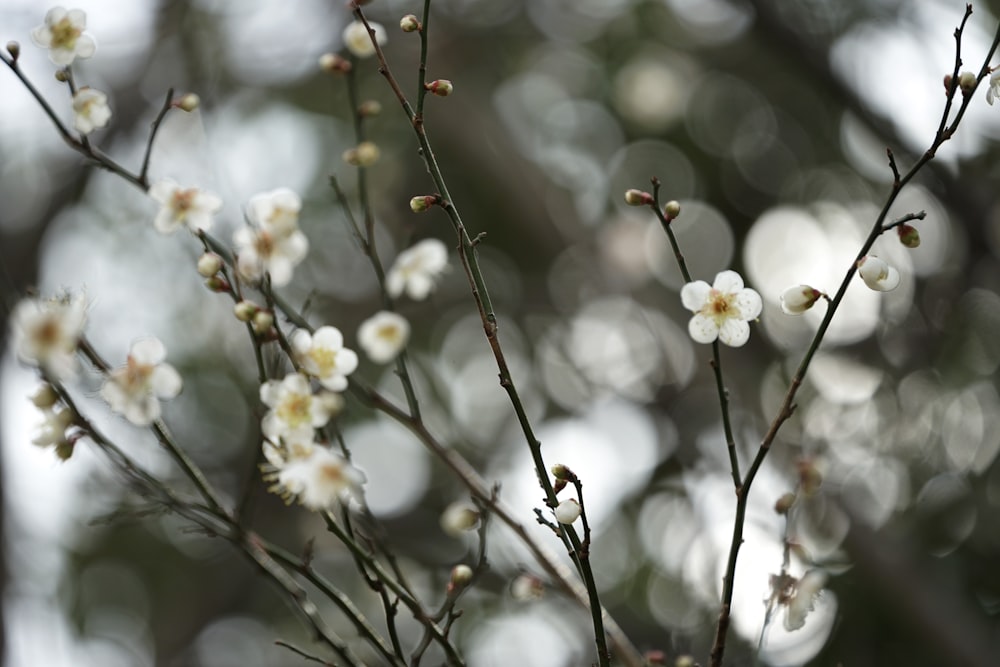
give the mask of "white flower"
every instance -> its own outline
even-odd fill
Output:
[[[388,311],[380,311],[360,325],[358,332],[358,342],[372,361],[376,363],[386,363],[395,358],[407,343],[410,332],[410,326],[407,320],[396,313]]]
[[[311,375],[315,376],[324,387],[333,391],[342,391],[348,387],[347,376],[357,368],[358,358],[354,351],[343,347],[343,336],[337,328],[330,326],[324,326],[319,328],[312,334],[302,329],[296,331],[291,338],[291,345],[304,370]]]
[[[276,443],[280,441],[286,442],[312,441],[315,429],[324,426],[337,411],[343,400],[324,392],[314,395],[308,378],[304,374],[292,372],[281,381],[271,380],[262,385],[260,389],[260,397],[263,403],[271,408],[262,421],[262,431],[266,437]]]
[[[820,291],[808,285],[798,285],[785,289],[780,296],[780,307],[785,314],[796,315],[801,314],[810,309],[822,295]]]
[[[38,435],[31,440],[33,444],[40,447],[54,447],[58,448],[67,444],[66,432],[73,423],[74,415],[70,409],[63,407],[42,410],[43,420],[38,429]]]
[[[264,440],[262,449],[268,464],[275,470],[279,470],[292,461],[310,456],[317,443],[312,439],[313,433],[309,432],[310,439],[302,439],[296,440],[289,438],[284,438],[278,442]]]
[[[826,582],[828,576],[821,570],[814,569],[806,572],[794,585],[794,593],[787,601],[786,614],[784,620],[785,630],[792,631],[802,628],[805,623],[806,614],[813,610],[815,601]]]
[[[101,397],[108,402],[113,411],[124,415],[126,419],[136,425],[143,426],[151,424],[161,416],[160,399],[169,399],[178,395],[182,387],[181,377],[174,367],[163,362],[166,356],[166,348],[157,338],[148,338],[133,342],[125,366],[111,371],[100,391]]]
[[[728,270],[717,274],[714,285],[710,287],[705,281],[694,281],[683,286],[681,296],[684,307],[695,313],[689,323],[689,334],[697,343],[710,343],[718,339],[724,344],[735,347],[743,346],[749,338],[749,326],[747,322],[756,318],[762,310],[762,302],[759,294],[753,289],[745,288],[742,277],[734,271]]]
[[[101,91],[88,87],[82,87],[72,97],[72,106],[74,113],[74,126],[80,133],[85,135],[97,129],[105,127],[111,118],[111,110],[107,103],[107,95]]]
[[[54,380],[68,380],[75,377],[77,369],[76,350],[86,322],[86,304],[83,295],[46,300],[36,298],[27,298],[18,303],[11,315],[13,344],[18,356],[23,362],[38,366],[51,375]]]
[[[175,182],[170,179],[163,179],[150,187],[149,192],[150,197],[162,205],[154,221],[155,228],[161,233],[168,234],[185,225],[193,231],[207,230],[212,226],[212,215],[222,208],[222,200],[215,194],[195,188],[182,188]]]
[[[458,537],[467,531],[471,530],[478,524],[480,514],[478,510],[474,505],[467,501],[456,501],[445,508],[440,518],[440,524],[443,531],[447,534],[453,537]]]
[[[294,267],[303,260],[308,251],[308,240],[298,227],[298,216],[301,209],[301,200],[297,194],[288,188],[280,188],[276,190],[256,195],[248,202],[247,215],[253,226],[241,228],[235,234],[234,239],[238,252],[237,268],[245,279],[257,281],[267,272],[274,286],[284,286],[290,282]]]
[[[436,239],[425,239],[400,253],[386,278],[386,289],[391,297],[396,298],[405,290],[411,299],[424,300],[434,288],[436,279],[447,267],[447,249],[443,243]]]
[[[83,32],[86,27],[86,13],[78,9],[68,10],[58,6],[47,11],[44,25],[34,28],[31,32],[32,41],[40,47],[50,49],[49,58],[57,66],[66,66],[71,64],[77,56],[88,59],[96,50],[96,43],[92,36]]]
[[[558,522],[564,524],[572,524],[581,514],[581,508],[577,500],[572,498],[561,502],[554,510],[554,515]]]
[[[987,102],[991,105],[993,105],[995,99],[1000,98],[1000,69],[992,74],[989,84],[986,95]]]
[[[367,58],[373,56],[376,52],[367,29],[362,21],[354,21],[345,27],[343,34],[344,45],[356,58]],[[374,22],[369,22],[379,46],[383,45],[387,40],[387,34],[383,26]]]
[[[343,457],[323,446],[316,446],[308,456],[293,459],[278,471],[277,476],[278,485],[284,492],[297,498],[300,503],[312,510],[333,510],[341,503],[360,498],[362,485],[366,480],[364,473],[354,467]]]
[[[900,275],[896,269],[877,257],[871,255],[863,258],[858,262],[858,274],[869,288],[876,291],[891,291],[897,287],[900,281]]]

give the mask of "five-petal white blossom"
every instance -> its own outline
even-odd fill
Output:
[[[355,352],[343,346],[343,337],[338,328],[324,325],[311,334],[304,329],[296,330],[291,339],[291,346],[304,370],[311,375],[316,377],[323,386],[332,391],[342,391],[348,387],[347,376],[357,368],[358,358]]]
[[[26,298],[16,305],[11,316],[13,345],[18,356],[23,362],[38,366],[51,375],[54,380],[68,380],[75,377],[77,369],[76,350],[86,322],[86,302],[82,294],[72,297],[66,296],[55,299]]]
[[[869,288],[876,291],[890,291],[896,288],[900,282],[900,275],[898,271],[883,260],[872,254],[861,259],[858,263],[858,274]]]
[[[995,99],[1000,98],[1000,69],[991,75],[986,95],[987,102],[991,105],[993,105]]]
[[[162,342],[156,338],[145,338],[132,343],[125,366],[111,371],[100,392],[101,397],[108,402],[113,411],[124,415],[127,420],[139,426],[150,425],[162,415],[159,399],[169,399],[178,395],[182,387],[182,379],[174,367],[164,362],[166,350]]]
[[[367,58],[373,56],[376,52],[368,31],[362,21],[353,21],[344,28],[343,35],[344,46],[357,58]],[[387,34],[383,26],[377,23],[369,21],[377,42],[381,47],[387,40]]]
[[[288,188],[280,188],[276,190],[255,195],[248,204],[247,216],[252,225],[238,229],[234,236],[238,256],[237,267],[243,278],[254,281],[259,280],[265,272],[269,274],[273,285],[284,286],[290,282],[294,267],[303,260],[308,251],[308,240],[298,227],[298,218],[301,207],[301,200],[297,194]]]
[[[439,239],[427,238],[400,253],[387,275],[386,288],[391,297],[396,298],[405,291],[413,300],[424,300],[435,286],[435,281],[447,268],[448,255],[446,246]]]
[[[342,456],[323,446],[315,446],[309,455],[291,460],[277,471],[277,480],[279,488],[282,492],[297,498],[300,503],[312,510],[330,510],[352,499],[360,499],[362,486],[366,480],[365,474],[353,466]]]
[[[280,381],[270,380],[260,387],[260,398],[270,409],[262,421],[262,431],[267,438],[276,443],[311,442],[314,435],[314,429],[324,426],[337,411],[342,404],[342,399],[326,392],[313,393],[308,376],[293,371]]]
[[[358,342],[372,361],[376,363],[386,363],[394,359],[406,345],[410,334],[410,326],[407,320],[399,314],[389,311],[380,311],[363,322],[360,326],[358,332]]]
[[[82,87],[74,94],[72,100],[72,106],[74,114],[74,126],[80,133],[85,135],[97,129],[105,127],[111,118],[111,112],[106,94],[98,90],[88,87]]]
[[[150,197],[159,203],[161,207],[154,221],[154,225],[157,231],[166,234],[172,233],[182,226],[186,226],[193,231],[208,230],[212,224],[212,217],[222,206],[222,200],[215,194],[195,188],[183,188],[171,179],[164,179],[150,186],[149,193]]]
[[[49,49],[49,59],[58,66],[69,66],[76,57],[89,58],[96,50],[96,43],[92,36],[84,32],[86,25],[86,13],[78,9],[67,10],[58,6],[47,11],[44,24],[31,30],[31,38],[37,46]]]
[[[753,289],[745,288],[742,277],[735,271],[727,270],[718,273],[712,286],[703,281],[695,281],[682,286],[681,297],[684,307],[695,313],[689,323],[689,334],[698,343],[710,343],[718,339],[724,344],[735,347],[743,346],[749,338],[749,326],[747,322],[756,318],[762,310],[761,296]]]

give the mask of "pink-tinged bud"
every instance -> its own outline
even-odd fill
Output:
[[[553,486],[553,492],[557,495],[567,486],[568,482],[564,479],[557,479]]]
[[[776,513],[780,515],[785,515],[794,505],[797,499],[796,494],[788,492],[782,495],[776,502],[774,508]]]
[[[221,257],[215,253],[207,252],[200,256],[197,263],[197,270],[200,275],[206,278],[210,278],[216,275],[222,269],[223,261]]]
[[[378,147],[374,142],[368,141],[364,141],[357,146],[347,150],[343,154],[343,158],[345,162],[353,166],[367,168],[375,165],[380,157],[380,151]]]
[[[262,335],[267,333],[271,330],[274,323],[274,314],[267,310],[258,310],[253,316],[251,325],[255,333]]]
[[[200,106],[200,97],[194,93],[188,93],[181,97],[177,104],[178,108],[186,112],[192,112]]]
[[[559,523],[569,525],[576,521],[580,516],[582,512],[581,507],[576,499],[570,498],[560,503],[554,510],[555,517]]]
[[[439,79],[425,84],[425,89],[435,95],[441,97],[448,97],[453,91],[453,83],[449,80]]]
[[[551,467],[551,472],[557,480],[571,481],[575,480],[576,476],[568,467],[563,464],[556,464]]]
[[[946,93],[950,93],[953,80],[953,76],[949,73],[944,76],[943,80],[944,88]]]
[[[959,81],[959,86],[963,93],[964,94],[969,94],[974,90],[978,82],[975,74],[969,71],[965,71],[960,74]]]
[[[919,246],[921,241],[918,230],[914,227],[906,224],[902,224],[897,227],[897,231],[899,236],[900,241],[906,248],[915,248]]]
[[[400,27],[403,32],[408,33],[419,31],[422,27],[420,22],[414,14],[408,14],[401,18],[400,23]]]
[[[371,117],[379,115],[381,113],[382,107],[378,101],[374,100],[367,100],[358,107],[358,115],[362,117]]]
[[[870,255],[862,258],[858,263],[858,274],[869,288],[876,291],[891,291],[899,285],[901,277],[898,271],[876,256]]]
[[[20,54],[20,44],[16,41],[10,41],[6,44],[6,48],[12,59],[16,62]]]
[[[810,309],[823,294],[822,292],[808,285],[799,285],[790,287],[783,291],[779,299],[781,308],[784,313],[792,315],[796,315],[801,314]]]
[[[322,70],[329,73],[338,74],[344,74],[351,71],[352,65],[350,61],[334,53],[325,53],[319,57],[319,64]]]
[[[31,397],[30,399],[35,406],[41,410],[52,408],[59,400],[58,394],[50,383],[43,383]]]
[[[424,196],[419,196],[411,198],[410,205],[411,210],[415,213],[421,213],[438,203],[439,199],[437,196],[431,195],[426,195]]]
[[[459,564],[452,569],[448,586],[448,592],[453,593],[462,590],[471,583],[474,573],[472,569],[467,565]]]
[[[631,206],[642,206],[654,204],[654,198],[650,193],[635,189],[628,189],[625,194],[625,203]]]
[[[232,291],[232,288],[229,282],[221,276],[216,275],[209,278],[205,281],[205,286],[211,291],[219,293],[228,293]]]
[[[801,460],[797,464],[799,475],[799,486],[805,496],[813,496],[819,489],[822,483],[822,475],[812,460]]]
[[[261,309],[258,305],[248,300],[242,300],[234,305],[234,314],[237,320],[244,322],[250,322]]]
[[[671,200],[666,203],[664,207],[664,216],[669,220],[675,219],[679,216],[681,209],[680,203],[675,200]]]

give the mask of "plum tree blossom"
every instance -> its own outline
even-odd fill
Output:
[[[76,350],[86,322],[86,303],[82,294],[73,297],[65,296],[54,299],[26,298],[16,305],[11,315],[13,344],[18,357],[23,362],[40,367],[55,380],[65,381],[75,377],[78,366]]]
[[[396,313],[388,311],[380,311],[360,325],[358,332],[358,342],[372,361],[376,363],[386,363],[395,358],[406,345],[410,334],[410,325],[405,318]]]
[[[447,249],[441,240],[430,238],[421,241],[400,253],[387,275],[386,282],[386,290],[393,299],[405,291],[413,300],[424,300],[434,288],[436,280],[447,269]]]
[[[554,510],[555,519],[563,524],[572,524],[582,514],[582,509],[579,503],[576,499],[571,498],[561,502]]]
[[[107,95],[101,91],[88,87],[82,87],[73,95],[72,106],[74,113],[74,127],[82,134],[86,135],[97,129],[105,127],[108,123],[112,114],[107,102]]]
[[[270,276],[274,286],[284,286],[290,282],[294,267],[303,260],[308,251],[308,240],[298,227],[298,218],[301,207],[301,200],[297,194],[288,188],[281,188],[256,195],[248,203],[247,216],[252,225],[238,229],[234,236],[238,255],[237,268],[245,279],[257,281],[267,272]]]
[[[89,58],[96,50],[96,42],[90,34],[84,32],[86,25],[86,13],[78,9],[67,10],[58,6],[49,10],[44,18],[45,23],[31,30],[31,39],[37,46],[48,49],[51,62],[59,66],[69,66],[76,57]]]
[[[343,457],[326,447],[316,445],[308,455],[291,460],[278,471],[277,478],[278,490],[284,494],[295,497],[304,506],[315,511],[335,509],[338,505],[361,497],[361,488],[366,480],[365,474],[353,466]]]
[[[780,307],[785,314],[796,315],[801,314],[810,309],[822,295],[822,292],[808,285],[798,285],[788,288],[781,293],[780,298]]]
[[[222,208],[222,200],[215,194],[195,188],[183,188],[171,179],[164,179],[152,185],[149,190],[150,197],[159,203],[161,207],[154,221],[156,230],[165,234],[173,233],[182,226],[186,226],[193,231],[207,230],[211,227],[214,214]]]
[[[858,263],[858,274],[869,288],[876,291],[891,291],[899,285],[900,275],[896,269],[876,256],[870,255],[861,259]]]
[[[156,337],[136,341],[132,344],[125,366],[111,371],[100,391],[101,397],[108,402],[113,411],[124,415],[127,420],[142,427],[151,424],[161,416],[160,399],[169,399],[178,395],[182,387],[181,377],[174,367],[163,362],[166,357],[166,348]]]
[[[270,409],[262,421],[262,430],[265,436],[274,442],[312,441],[315,429],[324,426],[342,405],[342,399],[326,392],[313,393],[308,377],[298,372],[289,373],[282,381],[271,380],[260,386],[260,398]]]
[[[325,326],[319,328],[312,334],[302,329],[296,331],[291,338],[291,346],[303,368],[308,373],[316,377],[323,386],[332,391],[342,391],[348,387],[347,376],[357,368],[358,358],[355,352],[343,346],[343,336],[337,327]]]
[[[689,334],[698,343],[711,343],[717,339],[728,346],[737,347],[744,345],[749,337],[749,326],[747,322],[756,318],[762,310],[761,296],[753,289],[745,288],[742,277],[735,271],[728,270],[718,273],[712,286],[703,281],[688,282],[681,290],[681,297],[684,307],[695,313],[689,322]]]
[[[367,29],[362,21],[353,21],[346,26],[343,32],[344,47],[357,58],[367,58],[373,56],[376,52]],[[387,34],[383,26],[374,22],[369,22],[377,41],[380,46],[387,42]]]
[[[993,105],[995,99],[1000,98],[1000,71],[996,71],[991,75],[988,88],[987,89],[986,96],[987,102],[991,105]]]
[[[786,603],[786,614],[784,620],[784,626],[786,630],[791,631],[798,630],[804,626],[807,614],[814,609],[815,601],[826,582],[828,576],[821,570],[812,569],[808,571],[795,583],[793,593]]]

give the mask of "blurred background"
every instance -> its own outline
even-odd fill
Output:
[[[665,197],[683,204],[675,229],[694,277],[711,282],[718,271],[734,268],[766,303],[746,347],[722,350],[741,459],[746,467],[823,312],[787,317],[777,308],[780,291],[799,282],[834,292],[891,188],[886,146],[904,171],[934,138],[964,2],[889,0],[434,0],[428,78],[451,78],[456,93],[427,103],[427,129],[470,233],[488,233],[480,249],[509,362],[550,463],[564,462],[582,477],[594,529],[593,560],[604,603],[640,649],[707,659],[735,504],[707,347],[693,344],[678,294],[682,281],[663,233],[648,211],[625,207],[622,193],[660,177]],[[822,567],[830,580],[802,630],[786,632],[779,616],[766,633],[759,659],[769,665],[992,665],[1000,653],[1000,409],[995,372],[1000,361],[1000,210],[997,205],[1000,110],[987,106],[982,86],[956,135],[897,201],[889,218],[923,210],[920,248],[907,250],[889,233],[875,247],[902,275],[901,287],[884,295],[853,285],[802,390],[797,413],[785,426],[753,489],[738,575],[727,665],[752,664],[787,526],[772,504],[795,486],[803,460],[822,472],[823,488],[793,511],[786,533],[797,546],[791,574]],[[319,54],[339,50],[349,10],[329,0],[80,1],[99,51],[74,67],[78,83],[108,92],[114,117],[91,138],[118,161],[135,170],[167,87],[201,96],[197,113],[169,113],[154,146],[151,174],[217,192],[226,202],[213,233],[228,241],[250,195],[285,185],[302,194],[311,252],[283,294],[295,305],[310,299],[312,322],[339,326],[353,348],[358,324],[380,307],[375,277],[352,239],[327,180],[335,174],[356,203],[355,176],[340,155],[355,142],[344,80],[319,71]],[[39,381],[6,350],[0,369],[3,513],[3,653],[6,666],[264,666],[305,664],[273,640],[311,647],[309,634],[281,597],[239,553],[167,514],[149,514],[110,465],[84,442],[66,464],[30,443],[41,416],[27,399]],[[70,151],[12,73],[0,71],[0,241],[5,315],[26,289],[85,291],[90,304],[88,335],[107,360],[120,365],[132,339],[158,335],[185,379],[184,393],[164,408],[177,437],[227,498],[251,489],[253,528],[297,553],[315,535],[317,564],[375,620],[382,613],[345,552],[314,518],[266,493],[255,469],[259,407],[252,350],[227,298],[204,289],[194,267],[200,248],[188,234],[156,234],[154,201]],[[414,328],[411,357],[427,422],[438,437],[476,464],[529,523],[541,500],[529,458],[453,252],[452,269],[429,301],[399,303]],[[411,575],[430,601],[440,601],[451,566],[472,560],[476,542],[445,536],[437,519],[463,489],[405,430],[351,402],[340,421],[358,466],[368,474],[367,497]],[[454,636],[472,665],[579,666],[594,660],[588,616],[554,591],[526,600],[511,583],[539,569],[506,530],[496,524],[489,532],[490,571],[464,599]],[[371,59],[358,63],[360,95],[384,105],[368,129],[383,154],[370,176],[383,259],[427,236],[456,245],[448,220],[438,209],[417,217],[408,210],[409,197],[434,192],[409,127]],[[68,94],[29,35],[49,7],[25,0],[0,0],[0,40],[22,43],[21,66],[69,123]],[[74,387],[83,410],[149,469],[186,491],[185,482],[147,433],[105,413],[93,374]],[[421,11],[417,0],[374,0],[366,11],[388,29],[388,60],[408,94],[414,92],[419,39],[397,30],[400,16]],[[967,69],[978,71],[995,31],[999,1],[976,3],[962,43]],[[364,362],[359,377],[401,398],[393,371]],[[321,604],[333,629],[350,638],[352,626]],[[418,640],[420,628],[400,614],[404,643]],[[557,540],[539,527],[537,537],[559,552]]]

